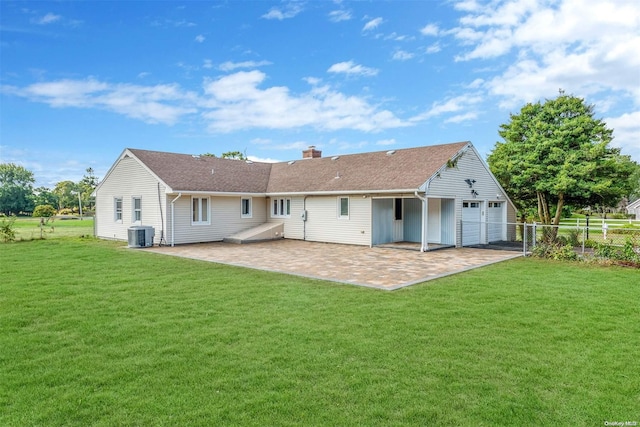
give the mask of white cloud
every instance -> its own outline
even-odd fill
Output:
[[[51,13],[47,13],[47,14],[40,18],[35,21],[37,24],[42,25],[50,24],[58,21],[62,18],[60,17],[62,16]]]
[[[463,95],[450,98],[443,102],[434,102],[429,110],[421,114],[411,118],[410,121],[414,122],[421,121],[435,117],[452,113],[456,113],[475,108],[475,105],[483,101],[482,97],[478,95],[469,94],[471,95]],[[466,112],[462,114],[448,119],[447,121],[453,121],[453,122],[470,119],[475,112]]]
[[[13,86],[0,86],[0,93],[20,97],[47,104],[55,108],[79,108],[105,110],[149,123],[175,124],[186,116],[199,113],[206,122],[209,130],[213,132],[226,132],[256,128],[271,129],[291,129],[303,127],[310,127],[321,130],[333,130],[346,129],[373,132],[412,125],[363,97],[348,95],[337,91],[327,85],[322,86],[314,85],[307,92],[292,94],[286,86],[259,87],[268,78],[261,70],[239,72],[221,77],[215,80],[205,79],[201,94],[185,90],[176,84],[148,86],[129,84],[114,84],[99,81],[93,78],[81,80],[62,80],[38,83],[21,88]]]
[[[202,35],[197,35],[194,40],[199,43],[201,43],[205,41],[205,37]]]
[[[608,127],[614,130],[614,138],[612,142],[613,146],[621,148],[622,154],[631,155],[635,160],[640,159],[640,111],[634,111],[636,112],[626,113],[618,117],[605,118],[604,120]]]
[[[240,129],[256,128],[275,129],[288,129],[308,126],[323,130],[353,129],[368,132],[373,132],[385,129],[408,126],[411,124],[398,118],[388,110],[383,110],[360,97],[346,95],[332,89],[328,86],[314,87],[308,92],[297,95],[291,94],[287,87],[275,86],[262,89],[258,87],[266,78],[265,74],[257,70],[241,72],[206,82],[204,88],[209,111],[203,113],[203,117],[209,121],[209,129],[214,132],[228,132]]]
[[[429,46],[425,49],[425,53],[429,54],[433,54],[441,51],[441,47],[439,43],[435,43]]]
[[[347,61],[334,64],[326,71],[333,73],[343,73],[349,75],[374,76],[378,74],[378,70],[376,69],[356,64],[352,61]]]
[[[335,11],[331,11],[328,15],[331,22],[336,22],[346,21],[352,19],[352,16],[350,12],[345,10],[333,10]]]
[[[269,61],[264,60],[262,61],[251,61],[235,62],[227,61],[221,64],[218,68],[222,71],[232,71],[236,69],[243,68],[257,68],[263,66],[269,65],[273,64]]]
[[[267,19],[273,19],[282,20],[292,18],[298,14],[303,11],[303,5],[298,2],[290,2],[282,8],[278,8],[274,7],[271,9],[266,14],[262,15],[262,18]]]
[[[364,26],[362,30],[364,32],[366,32],[372,30],[376,28],[383,23],[383,18],[379,17],[378,17],[368,21]]]
[[[202,67],[205,69],[212,69],[213,67],[213,61],[209,59],[205,59],[204,58]]]
[[[468,49],[456,59],[460,61],[479,59],[490,59],[512,53],[517,59],[490,83],[492,93],[506,98],[509,102],[503,102],[503,106],[517,102],[534,100],[554,94],[560,86],[570,93],[586,95],[612,90],[640,105],[640,86],[638,82],[638,70],[640,66],[640,10],[635,0],[618,0],[614,2],[602,0],[593,0],[587,5],[579,0],[565,0],[547,3],[541,3],[535,0],[516,0],[481,5],[477,2],[465,2],[457,8],[468,13],[459,20],[461,25],[450,32]]]
[[[174,124],[182,116],[196,112],[195,108],[191,106],[193,94],[183,91],[176,85],[167,85],[145,86],[126,84],[112,84],[101,82],[91,78],[84,80],[61,80],[52,82],[36,83],[21,89],[14,87],[3,87],[2,92],[24,97],[33,101],[45,103],[55,108],[96,108],[110,111],[150,123]]]
[[[420,29],[420,33],[423,35],[428,36],[437,36],[440,32],[439,28],[437,25],[433,24],[427,24],[426,26]]]
[[[393,54],[392,59],[397,60],[403,61],[411,59],[415,56],[413,53],[407,52],[403,50],[398,50]]]

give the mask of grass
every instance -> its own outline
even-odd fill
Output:
[[[42,239],[52,239],[64,237],[94,236],[94,223],[93,218],[83,218],[83,220],[75,219],[56,219],[48,223],[41,228],[40,225],[40,218],[22,217],[18,217],[14,223],[16,234],[16,240],[20,241]]]
[[[637,356],[640,331],[640,283],[637,270],[554,262],[529,258],[510,261],[392,292],[388,292],[171,257],[123,248],[123,243],[78,238],[0,244],[0,425],[95,426],[144,425],[492,425],[603,425],[604,421],[640,421],[640,363]]]

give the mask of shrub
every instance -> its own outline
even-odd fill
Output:
[[[539,244],[533,249],[532,254],[538,257],[551,259],[558,260],[569,260],[573,261],[578,259],[578,255],[574,250],[573,246],[569,244],[549,243],[543,243],[545,242]]]
[[[581,246],[579,239],[582,233],[582,231],[578,229],[571,229],[567,232],[566,239],[568,244],[573,246],[574,247]]]
[[[33,212],[33,216],[36,217],[48,218],[55,215],[56,214],[56,210],[53,206],[49,205],[39,205],[37,206],[36,206]]]
[[[72,209],[66,208],[64,208],[58,211],[58,215],[72,215],[73,213]]]
[[[0,221],[0,238],[4,242],[10,242],[15,241],[15,232],[14,225],[16,218],[14,215],[9,217],[3,217]]]

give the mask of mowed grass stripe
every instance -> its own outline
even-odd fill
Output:
[[[392,292],[387,292],[147,253],[123,248],[124,243],[60,239],[0,245],[0,425],[303,425],[544,425],[555,424],[600,425],[606,420],[637,420],[640,407],[640,364],[637,359],[640,330],[640,285],[638,270],[599,267],[526,259],[514,260]]]

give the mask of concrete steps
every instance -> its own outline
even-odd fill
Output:
[[[265,223],[260,225],[224,238],[224,242],[241,244],[246,243],[256,242],[279,239],[284,237],[284,225],[281,223]]]

